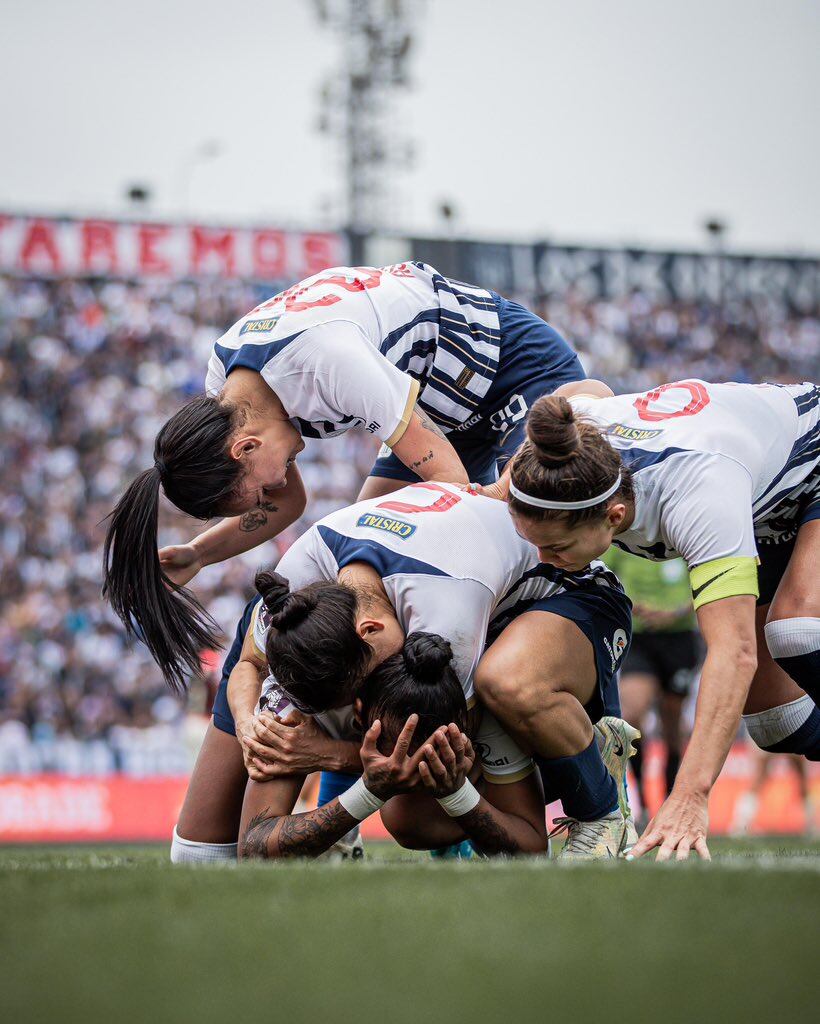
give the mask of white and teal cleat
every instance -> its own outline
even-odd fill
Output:
[[[624,720],[613,716],[604,716],[593,726],[605,766],[615,781],[618,792],[619,809],[624,819],[629,820],[633,833],[634,829],[627,793],[626,776],[628,761],[636,752],[634,742],[642,737],[640,731]]]
[[[550,833],[550,838],[565,830],[567,835],[564,846],[556,859],[564,861],[582,861],[624,859],[638,839],[631,816],[625,820],[619,808],[604,817],[593,821],[581,821],[570,817],[557,818],[553,829]]]
[[[447,847],[429,850],[430,855],[433,859],[440,860],[471,860],[476,854],[474,848],[469,840],[465,840],[461,842]]]
[[[331,862],[354,861],[364,860],[364,846],[359,827],[358,824],[316,859],[326,860]]]

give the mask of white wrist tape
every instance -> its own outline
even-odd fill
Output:
[[[338,798],[340,805],[356,820],[361,821],[380,809],[384,805],[385,801],[377,797],[367,789],[362,778],[359,778],[350,789],[341,794]]]
[[[479,802],[481,798],[479,793],[469,779],[465,779],[463,785],[454,793],[438,799],[438,803],[450,817],[459,817],[471,811]]]

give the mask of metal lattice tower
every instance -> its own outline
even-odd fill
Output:
[[[411,143],[396,124],[395,103],[398,95],[410,85],[408,66],[413,43],[412,24],[422,9],[424,0],[313,0],[320,23],[337,33],[341,43],[341,60],[322,85],[319,130],[337,141],[343,154],[345,191],[344,199],[346,224],[354,239],[387,224],[390,219],[391,184],[395,172],[409,167],[413,156]]]

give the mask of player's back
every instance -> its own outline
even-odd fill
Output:
[[[788,459],[798,431],[798,409],[791,389],[777,385],[715,384],[693,379],[663,385],[649,392],[616,396],[599,400],[573,399],[574,409],[604,429],[609,441],[621,454],[624,463],[638,474],[643,470],[661,471],[668,459],[678,473],[679,460],[671,458],[686,453],[705,458],[718,456],[730,459],[746,469],[751,477],[753,497],[761,494]]]
[[[416,573],[474,580],[483,584],[498,598],[530,568],[538,563],[536,550],[516,533],[504,502],[465,492],[454,485],[423,482],[407,486],[389,495],[360,502],[324,517],[314,528],[326,546],[333,549],[335,560],[362,544],[390,552],[385,558],[383,575],[388,576],[412,568]]]

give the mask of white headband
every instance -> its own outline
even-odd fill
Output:
[[[620,487],[622,478],[619,470],[616,481],[604,492],[592,498],[580,501],[568,501],[546,500],[531,496],[521,491],[510,481],[510,493],[521,502],[533,506],[546,509],[567,510],[583,509],[597,505],[613,495]]]

